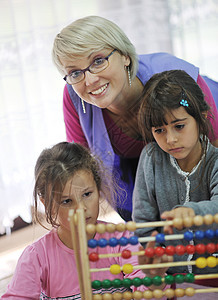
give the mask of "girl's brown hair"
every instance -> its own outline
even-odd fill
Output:
[[[39,198],[42,200],[45,207],[45,211],[46,221],[54,227],[58,226],[57,221],[58,206],[54,204],[59,202],[65,186],[69,179],[79,170],[86,170],[92,174],[97,187],[98,191],[102,193],[110,204],[114,207],[115,197],[115,191],[113,191],[113,184],[109,182],[110,175],[106,177],[107,172],[100,160],[96,157],[94,157],[88,149],[79,144],[75,143],[61,142],[48,149],[42,151],[36,163],[35,172],[34,201],[34,212],[36,221],[40,223],[43,226],[38,215],[38,202]]]

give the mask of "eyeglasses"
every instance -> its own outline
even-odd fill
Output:
[[[85,76],[85,72],[88,71],[93,74],[96,74],[104,70],[109,66],[109,62],[108,60],[111,55],[116,51],[118,50],[114,49],[109,55],[103,58],[96,58],[87,68],[79,70],[72,71],[69,75],[66,75],[63,79],[69,84],[74,84],[78,83],[83,80]]]

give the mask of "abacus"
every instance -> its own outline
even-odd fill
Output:
[[[164,240],[183,239],[190,241],[193,237],[193,233],[189,230],[183,234],[176,234],[170,235],[158,234],[154,237],[145,237],[139,238],[135,236],[130,237],[129,240],[112,238],[110,240],[100,239],[99,240],[91,239],[87,241],[86,233],[93,234],[97,232],[102,234],[106,231],[112,233],[116,231],[123,231],[128,230],[133,232],[138,228],[151,227],[172,226],[176,228],[182,224],[186,227],[206,225],[210,225],[213,223],[218,223],[218,214],[214,215],[196,216],[194,218],[176,219],[169,221],[162,221],[143,223],[131,222],[115,224],[109,223],[90,224],[86,225],[85,220],[84,211],[81,207],[76,210],[70,210],[69,214],[69,218],[76,261],[79,281],[82,300],[108,300],[153,299],[151,298],[160,299],[165,296],[170,299],[174,297],[182,297],[186,295],[191,297],[198,293],[213,293],[218,292],[218,287],[212,288],[196,289],[189,287],[185,289],[179,288],[174,289],[168,288],[164,290],[159,289],[142,291],[137,290],[133,292],[125,291],[124,293],[116,292],[112,294],[108,293],[103,294],[93,293],[93,289],[97,291],[100,287],[107,288],[112,286],[116,288],[123,286],[127,288],[131,286],[138,286],[143,285],[148,287],[151,285],[159,286],[163,283],[170,284],[187,282],[193,283],[197,280],[218,278],[218,274],[210,274],[194,275],[193,273],[172,275],[166,275],[164,278],[157,276],[150,278],[146,276],[142,279],[137,277],[132,279],[127,278],[122,280],[118,279],[111,281],[107,279],[101,281],[97,280],[91,282],[91,273],[101,271],[109,271],[113,274],[118,274],[122,271],[125,273],[132,273],[133,270],[138,269],[160,268],[187,265],[195,265],[199,268],[204,268],[207,266],[212,268],[218,265],[218,259],[212,255],[206,258],[200,257],[195,261],[186,261],[132,266],[128,263],[122,266],[116,265],[111,265],[110,268],[90,269],[89,261],[96,261],[102,258],[112,256],[121,256],[127,260],[132,255],[145,255],[152,258],[155,255],[160,256],[164,254],[171,255],[181,255],[185,253],[192,254],[196,252],[199,254],[207,253],[212,254],[218,251],[218,244],[214,243],[182,246],[184,245],[151,248],[147,248],[142,251],[132,252],[126,249],[121,253],[98,254],[95,252],[88,253],[88,248],[103,247],[107,245],[114,247],[119,244],[124,246],[128,243],[136,244],[139,242],[146,242],[150,241],[163,242]],[[204,237],[211,239],[218,237],[218,230],[209,229],[204,231],[196,231],[194,237],[200,240]]]

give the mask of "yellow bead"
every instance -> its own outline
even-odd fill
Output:
[[[175,294],[174,289],[169,288],[165,290],[164,293],[165,296],[170,299],[171,298],[173,298]]]
[[[120,224],[116,224],[116,230],[120,232],[122,232],[126,230],[126,224],[124,223],[118,223]]]
[[[211,225],[213,222],[213,216],[210,214],[208,214],[203,217],[204,221],[204,224],[207,225]]]
[[[175,218],[173,221],[173,226],[176,228],[180,229],[180,227],[183,227],[183,220],[180,218]]]
[[[206,259],[207,261],[207,266],[211,268],[215,267],[217,264],[217,258],[212,256],[210,256]]]
[[[206,258],[202,257],[198,257],[200,258],[196,259],[196,266],[199,268],[205,268],[207,266],[207,262]]]
[[[214,222],[217,223],[218,223],[218,213],[216,214],[215,214],[213,218],[214,218]]]
[[[185,290],[180,288],[176,288],[178,289],[175,289],[175,296],[178,297],[183,297],[185,294]]]
[[[143,298],[143,293],[140,291],[137,291],[133,292],[133,297],[135,300],[139,300]]]
[[[153,292],[153,297],[157,299],[161,299],[163,296],[163,291],[159,289],[155,289]]]
[[[110,266],[110,270],[111,274],[115,275],[120,273],[121,272],[121,268],[120,265],[116,264],[114,264]]]
[[[96,225],[96,231],[100,234],[105,233],[106,229],[106,228],[105,224],[101,223],[100,223]]]
[[[187,228],[191,227],[193,224],[193,218],[189,217],[185,217],[183,220],[184,226]]]
[[[126,226],[127,230],[131,231],[135,231],[136,229],[136,223],[132,221],[130,221],[126,223]]]
[[[94,295],[93,295],[92,299],[95,300],[102,300],[102,295],[100,294],[96,294]]]
[[[113,300],[113,298],[112,294],[106,293],[104,294],[103,295],[103,300]]]
[[[133,296],[131,292],[127,291],[128,292],[124,292],[123,295],[123,299],[127,300],[131,300]]]
[[[130,264],[124,264],[123,267],[123,271],[125,274],[129,274],[133,272],[133,266]]]
[[[195,289],[191,287],[187,288],[185,290],[185,295],[189,296],[190,297],[194,296],[195,294]]]
[[[143,292],[143,297],[146,299],[152,299],[153,297],[153,292],[149,290],[147,290]]]
[[[195,216],[193,219],[194,225],[199,226],[201,226],[203,223],[203,217],[199,215]]]
[[[106,231],[110,233],[111,233],[115,232],[116,228],[116,225],[111,223],[107,223],[109,224],[106,224]]]
[[[113,295],[113,300],[122,300],[123,298],[122,293],[115,292]]]
[[[86,227],[86,232],[89,234],[94,234],[96,231],[96,225],[92,224],[88,224]]]

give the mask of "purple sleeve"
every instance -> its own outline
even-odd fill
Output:
[[[211,123],[213,130],[214,137],[210,132],[209,138],[211,142],[216,141],[214,140],[218,139],[218,113],[216,105],[212,94],[207,84],[203,78],[199,74],[197,81],[198,84],[202,90],[205,96],[205,99],[210,107],[213,117],[212,119],[210,115],[208,117]]]

